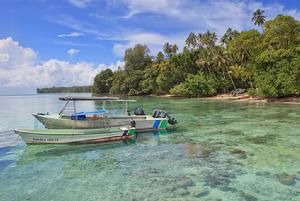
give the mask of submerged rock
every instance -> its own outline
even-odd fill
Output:
[[[188,177],[185,176],[181,177],[177,183],[177,187],[179,188],[183,188],[186,189],[188,187],[193,186],[195,185],[193,181]]]
[[[214,145],[207,142],[202,142],[199,144],[187,144],[186,147],[187,152],[186,153],[190,156],[194,158],[207,158],[212,154],[219,150],[219,147]]]
[[[248,141],[255,144],[265,144],[270,142],[274,140],[277,136],[273,134],[268,134],[263,136],[247,137],[246,140]]]
[[[189,193],[186,189],[180,188],[181,189],[177,189],[179,190],[177,191],[179,195],[184,196],[188,195]]]
[[[192,193],[193,196],[197,198],[204,197],[208,195],[209,195],[210,191],[206,190],[202,190],[204,191],[197,191],[199,192],[196,191]]]
[[[264,171],[260,171],[262,172],[256,172],[255,174],[258,176],[266,176],[264,177],[270,176],[270,172]]]
[[[240,130],[235,130],[231,129],[233,130],[225,130],[220,132],[223,134],[235,136],[244,135],[244,132]]]
[[[228,175],[217,175],[211,176],[213,175],[209,175],[204,178],[205,180],[206,185],[211,187],[212,188],[219,188],[229,185],[229,184],[231,181],[230,176]]]
[[[242,192],[241,195],[245,200],[246,201],[257,201],[258,199],[254,196],[250,194],[248,194],[244,192]]]
[[[238,190],[235,188],[234,188],[227,186],[223,186],[219,188],[221,189],[220,190],[224,191],[225,192],[229,192],[236,193]]]
[[[193,197],[198,198],[208,196],[210,192],[208,188],[205,187],[195,186],[193,187],[188,188],[188,190]]]
[[[277,174],[276,176],[279,182],[285,185],[286,185],[290,186],[295,184],[296,182],[296,178],[298,178],[294,175],[292,175],[285,173],[279,173],[281,174]]]
[[[246,157],[247,159],[247,155],[245,151],[239,149],[235,149],[229,152],[231,153],[231,154],[239,156],[239,158],[245,159]]]

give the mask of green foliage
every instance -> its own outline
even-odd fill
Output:
[[[152,65],[145,69],[143,77],[143,79],[140,84],[141,92],[143,94],[157,94],[159,93],[157,81],[156,83],[157,76],[159,75],[160,66],[163,64],[159,63],[163,61],[158,61],[160,62],[154,63]]]
[[[113,73],[111,69],[105,69],[95,76],[94,81],[93,88],[92,86],[92,91],[94,94],[98,94],[107,93],[109,92],[112,85],[111,86],[112,81]]]
[[[254,78],[256,85],[256,95],[260,96],[269,97],[284,97],[299,94],[300,92],[300,48],[289,48],[291,49],[269,50],[265,51],[258,57],[256,65],[256,72]]]
[[[211,96],[216,94],[216,90],[214,87],[214,82],[215,80],[209,77],[205,77],[202,72],[199,74],[193,75],[189,75],[186,80],[182,83],[176,86],[170,90],[171,94],[184,96],[191,97],[198,97]]]
[[[71,87],[59,87],[43,88],[37,88],[37,93],[90,93],[92,91],[92,87],[90,86],[73,86]]]
[[[253,20],[254,24],[260,26],[262,29],[263,31],[263,26],[266,20],[266,17],[262,14],[264,14],[264,10],[258,9],[253,13],[252,22]]]
[[[264,46],[269,49],[277,49],[294,47],[300,45],[300,22],[294,19],[293,17],[289,16],[284,16],[280,15],[282,16],[277,16],[274,20],[270,20],[266,22],[264,26],[265,26]]]
[[[300,95],[300,22],[289,16],[278,16],[274,19],[266,21],[263,10],[258,9],[253,14],[252,22],[262,28],[263,34],[256,30],[252,30],[244,31],[240,33],[230,28],[224,34],[219,40],[214,32],[208,31],[204,33],[190,33],[185,41],[186,45],[182,52],[178,52],[178,45],[166,43],[163,46],[163,50],[158,52],[154,59],[150,55],[150,51],[147,46],[138,44],[133,47],[126,50],[124,56],[125,66],[124,71],[120,69],[113,73],[108,70],[99,74],[95,77],[93,88],[93,93],[102,93],[109,92],[113,94],[141,95],[152,94],[164,94],[169,93],[191,97],[211,96],[217,93],[227,93],[233,89],[240,88],[248,89],[248,94],[253,95],[267,97],[282,97],[296,95]]]
[[[251,62],[261,51],[261,46],[260,48],[262,37],[261,39],[261,35],[258,31],[254,30],[250,30],[248,31],[244,31],[242,32],[232,40],[229,42],[228,47],[228,52],[233,58],[236,62],[237,63],[245,66]]]
[[[163,93],[168,93],[171,88],[176,85],[184,81],[189,73],[196,73],[197,71],[196,61],[197,59],[197,55],[194,51],[194,53],[186,52],[184,52],[173,56],[167,60],[161,63],[159,67],[160,71],[158,76],[157,77],[156,81],[158,85],[159,91]]]
[[[128,91],[128,87],[124,85],[124,81],[126,77],[125,72],[126,71],[118,70],[114,73],[112,80],[113,80],[112,85],[110,89],[110,93],[113,94],[126,94]]]
[[[125,70],[129,72],[131,71],[138,70],[144,70],[150,63],[151,65],[151,59],[150,52],[149,48],[145,45],[138,44],[131,48],[127,49],[125,52],[124,58],[125,64]]]

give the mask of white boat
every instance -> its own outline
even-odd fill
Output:
[[[121,100],[116,97],[63,97],[58,100],[66,101],[65,105],[60,112],[55,114],[47,113],[34,113],[33,116],[44,125],[47,129],[81,129],[104,128],[116,127],[125,126],[130,126],[135,127],[137,131],[147,131],[154,130],[165,129],[170,126],[177,123],[176,119],[171,117],[164,111],[157,109],[153,111],[152,115],[146,115],[142,109],[138,107],[134,112],[134,114],[130,114],[128,110],[128,102],[135,102],[135,100]],[[76,101],[98,101],[102,102],[102,109],[90,112],[78,112],[76,105]],[[105,109],[105,104],[115,102],[123,103],[123,108],[118,110],[113,109],[111,110]],[[66,110],[71,111],[71,114],[66,114]],[[71,104],[71,109],[69,107]]]
[[[135,132],[135,128],[130,128],[124,127],[118,128],[115,127],[111,128],[89,129],[14,129],[15,133],[19,135],[26,144],[54,144],[77,143],[93,143],[113,141],[122,140],[126,140],[134,137]]]

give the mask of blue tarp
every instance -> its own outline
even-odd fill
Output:
[[[77,115],[86,115],[101,114],[107,113],[110,111],[105,109],[101,109],[99,110],[88,112],[81,112],[75,114]]]

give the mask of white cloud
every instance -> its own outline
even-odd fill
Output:
[[[35,58],[36,60],[37,54],[32,49],[19,46],[19,43],[15,41],[10,37],[1,40],[0,47],[0,68],[3,69],[22,67],[33,65]]]
[[[113,52],[117,55],[122,56],[127,48],[134,46],[137,43],[146,44],[150,49],[152,54],[156,54],[162,47],[165,42],[175,43],[182,49],[186,38],[190,32],[200,33],[209,30],[215,32],[219,37],[223,35],[227,28],[232,28],[240,31],[252,28],[258,28],[251,21],[252,15],[255,10],[259,8],[265,10],[265,14],[269,20],[279,14],[290,15],[300,20],[300,14],[299,10],[293,9],[287,9],[283,4],[277,3],[264,3],[260,0],[217,0],[213,1],[209,0],[123,0],[106,0],[108,7],[113,11],[123,11],[121,13],[128,12],[124,16],[108,17],[103,15],[103,13],[92,13],[90,16],[105,18],[112,23],[105,28],[101,30],[101,26],[80,20],[77,20],[69,16],[61,16],[51,20],[51,21],[74,30],[94,37],[99,40],[104,40],[113,41]],[[143,27],[147,24],[147,31],[137,27]],[[133,20],[134,28],[130,27]],[[150,26],[156,27],[151,31]],[[153,22],[154,18],[158,22]],[[176,33],[172,32],[175,28]]]
[[[79,8],[83,8],[87,7],[87,5],[93,0],[67,0],[68,2],[74,6]]]
[[[214,1],[204,0],[199,1],[173,0],[125,0],[115,1],[113,0],[109,3],[116,5],[121,4],[126,5],[128,9],[128,14],[122,17],[129,21],[134,19],[130,18],[141,18],[137,15],[146,14],[153,14],[163,21],[167,23],[185,27],[184,31],[177,34],[163,34],[152,32],[144,32],[140,30],[136,32],[128,31],[127,33],[123,31],[123,36],[114,36],[114,38],[120,38],[124,40],[113,44],[113,52],[118,55],[122,55],[126,49],[133,46],[137,43],[146,44],[151,50],[152,54],[156,54],[162,48],[162,44],[166,42],[176,43],[181,49],[184,45],[185,40],[189,33],[193,31],[194,33],[204,32],[208,30],[216,32],[218,36],[223,35],[227,28],[231,27],[240,31],[251,28],[256,28],[251,21],[252,15],[255,10],[259,8],[263,9],[268,19],[272,18],[279,14],[285,14],[293,16],[298,19],[300,18],[300,11],[293,9],[294,10],[287,9],[281,4],[278,3],[266,4],[259,1],[237,0],[218,0]],[[148,17],[144,15],[143,17],[144,21]]]
[[[174,35],[166,36],[160,34],[154,33],[138,33],[136,34],[131,34],[124,36],[123,37],[125,41],[126,42],[120,43],[115,43],[113,47],[113,49],[114,53],[121,56],[124,54],[125,50],[129,48],[134,46],[136,44],[146,44],[149,48],[151,50],[151,54],[154,55],[159,51],[163,50],[162,49],[163,44],[167,42],[177,44],[181,49],[184,45],[184,38],[185,36],[178,35]]]
[[[77,32],[72,32],[68,34],[60,34],[56,36],[58,37],[75,37],[85,35],[83,33]]]
[[[66,52],[71,56],[72,56],[80,52],[80,50],[74,49],[70,49]]]
[[[102,64],[96,65],[91,63],[85,62],[72,63],[55,59],[51,59],[44,62],[37,62],[37,54],[34,50],[20,46],[19,43],[10,38],[0,40],[0,92],[4,89],[14,89],[15,91],[20,88],[29,89],[33,90],[38,87],[65,86],[84,85],[88,85],[92,84],[94,76],[103,69],[110,68],[116,70],[117,66],[124,67],[124,62],[119,61],[115,64],[107,65]]]
[[[111,70],[115,71],[119,69],[124,69],[125,63],[124,61],[117,61],[117,62],[112,64],[108,66],[104,64],[99,64],[98,67],[100,70],[100,71],[104,70],[108,68],[113,69]]]
[[[157,16],[163,16],[167,19],[159,18],[166,21],[168,20],[172,23],[189,27],[191,31],[198,32],[202,32],[208,30],[215,31],[218,35],[223,34],[228,27],[231,27],[238,30],[242,30],[253,27],[251,20],[252,14],[256,9],[260,8],[266,11],[267,18],[274,17],[279,14],[284,14],[291,15],[299,19],[300,17],[300,12],[295,9],[286,9],[282,4],[276,3],[262,3],[261,1],[239,0],[217,0],[213,1],[207,0],[196,1],[190,0],[142,0],[144,1],[136,0],[121,0],[116,2],[112,0],[111,3],[125,5],[128,9],[128,14],[122,17],[129,20],[129,18],[140,17],[135,15],[144,14],[154,14]]]

